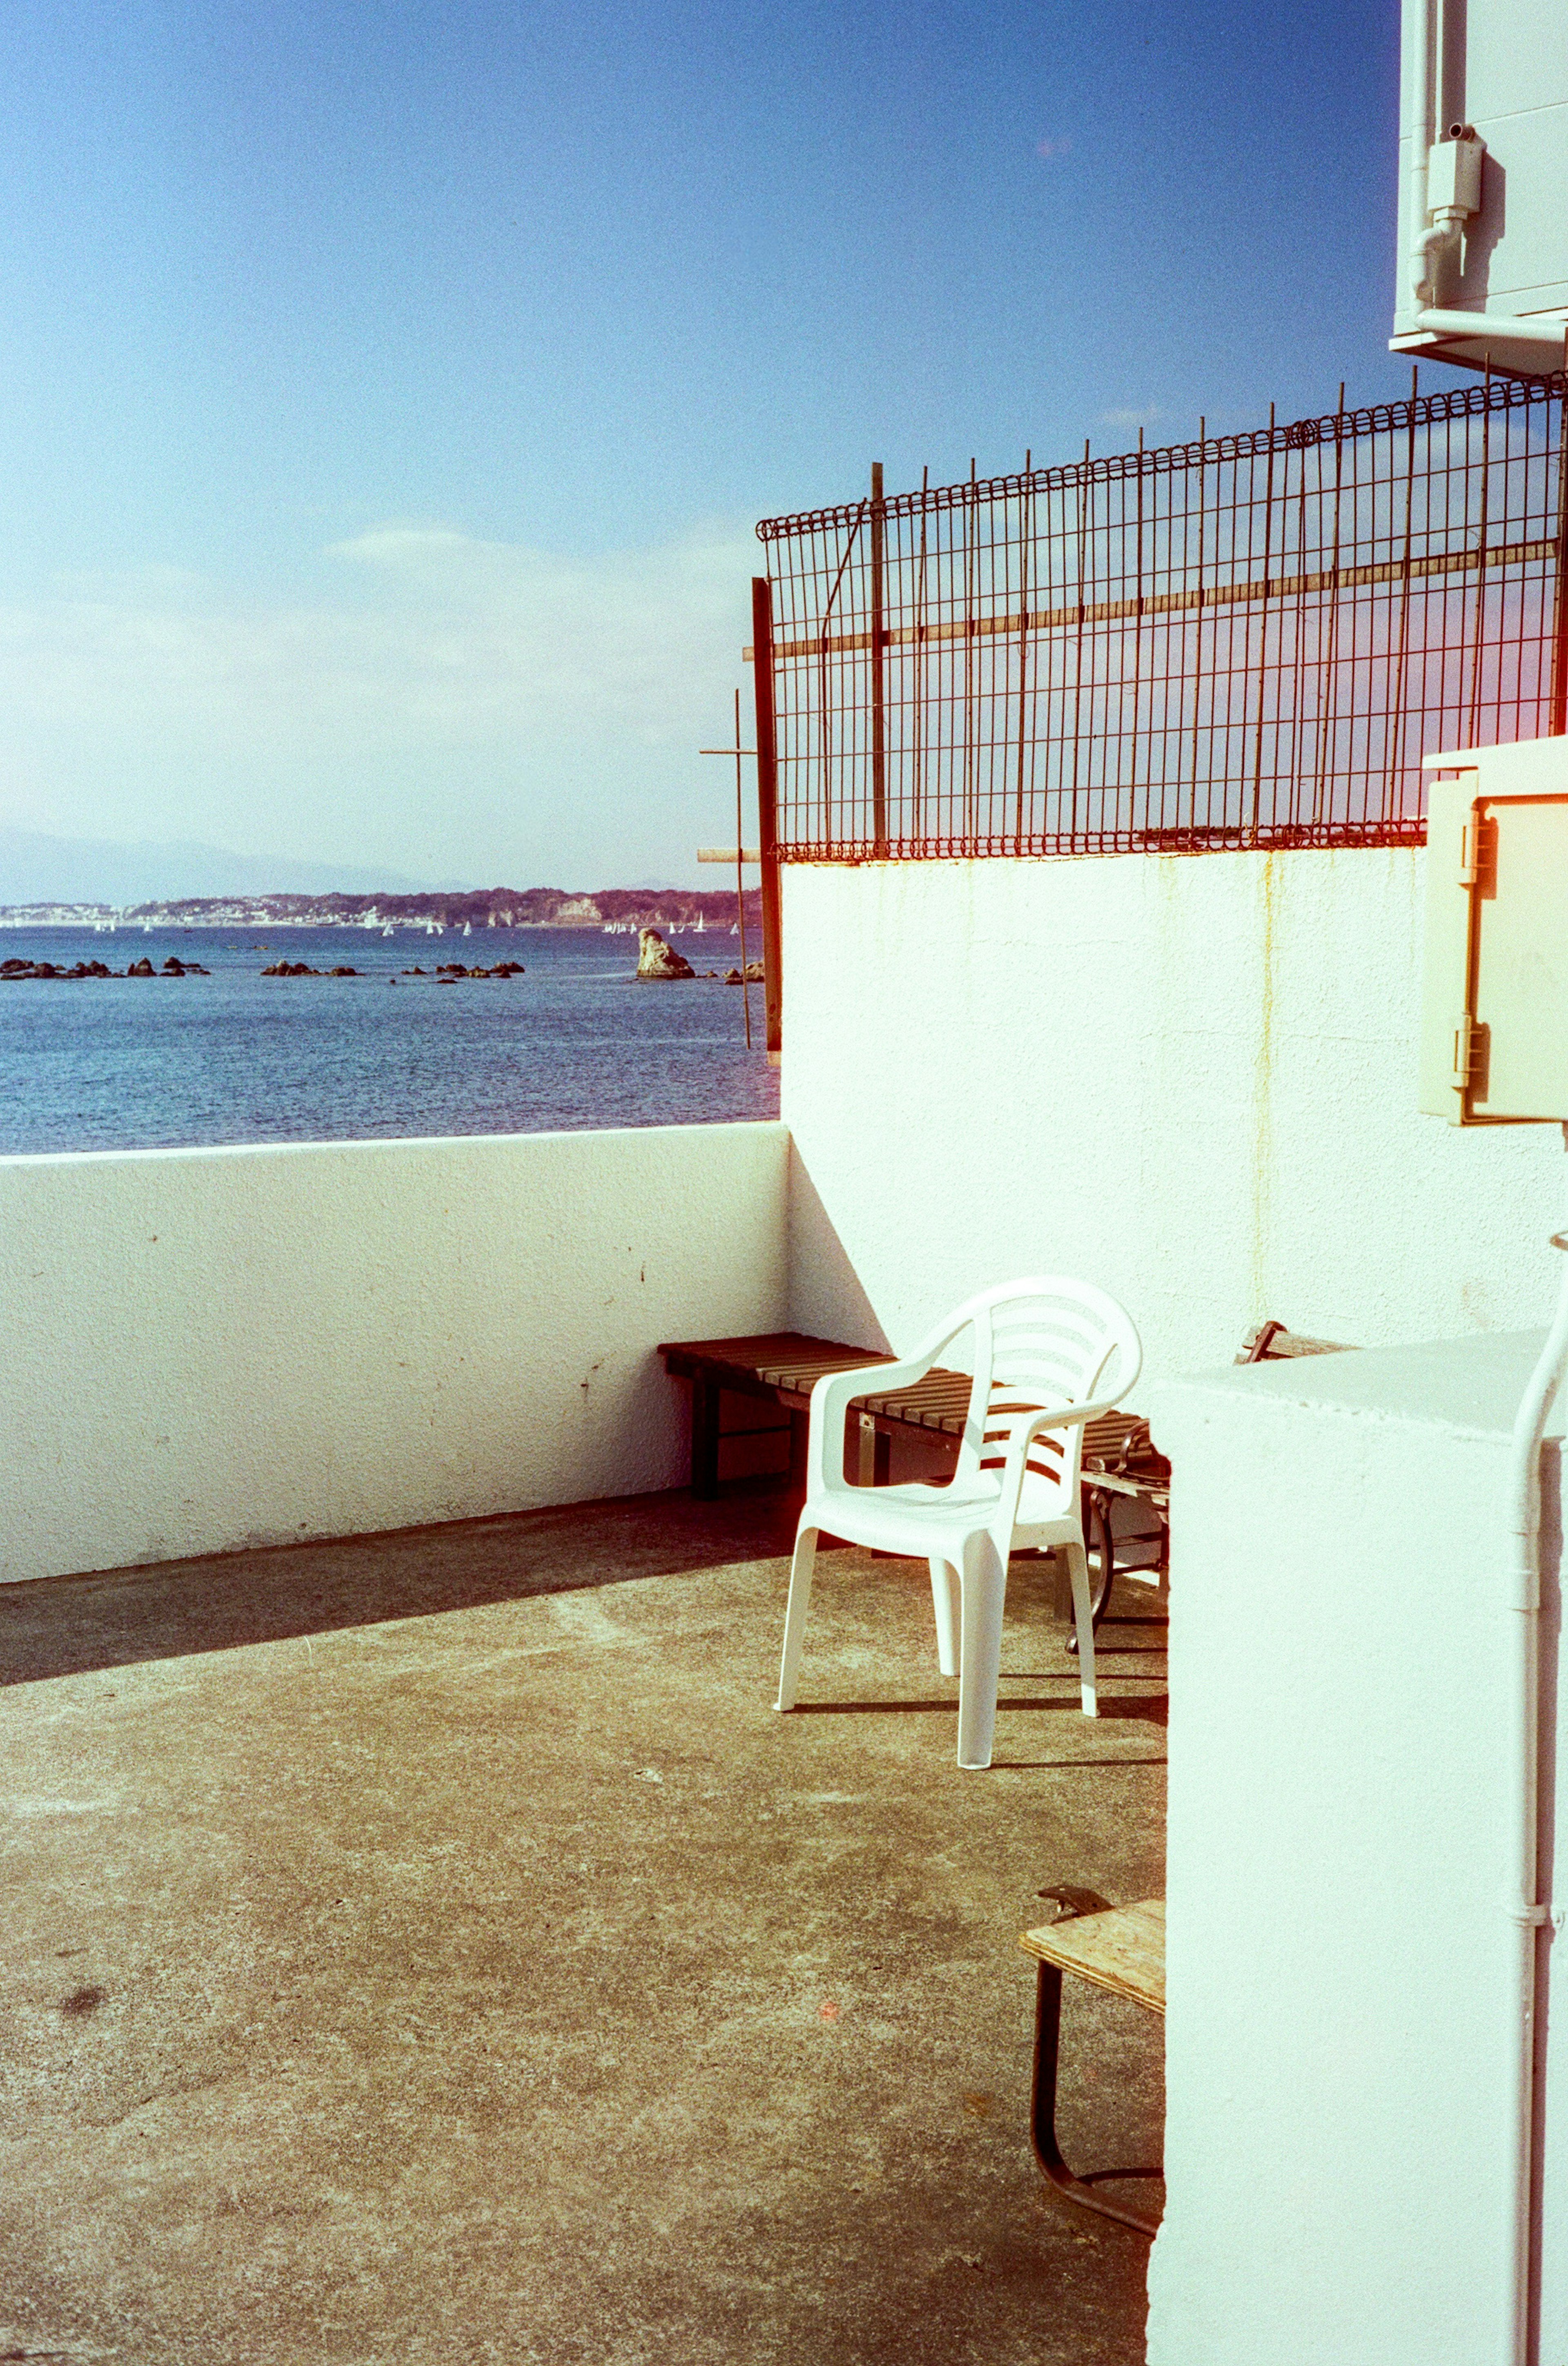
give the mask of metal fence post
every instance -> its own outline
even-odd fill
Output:
[[[1559,394],[1560,414],[1557,445],[1558,470],[1555,551],[1548,736],[1562,736],[1568,729],[1568,353],[1566,349],[1563,382]]]
[[[888,850],[886,799],[885,680],[885,505],[883,494],[883,464],[873,462],[870,478],[870,693],[872,820],[873,855],[885,856]]]
[[[770,1064],[778,1065],[781,1053],[781,961],[778,841],[778,776],[771,582],[766,577],[753,579],[753,644],[756,715],[756,754],[758,804],[767,1050]]]

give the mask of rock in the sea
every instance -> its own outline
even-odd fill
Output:
[[[354,976],[359,974],[354,967],[346,965],[334,966],[330,974],[333,976]]]
[[[692,965],[670,947],[659,930],[653,928],[642,928],[639,932],[639,956],[636,975],[639,980],[663,981],[692,978],[695,975]]]
[[[129,965],[126,974],[127,977],[145,977],[150,978],[156,975],[151,959],[143,958]]]
[[[482,980],[493,978],[508,978],[524,974],[524,963],[503,961],[489,968],[481,965],[466,966],[459,962],[438,964],[437,978],[441,984],[465,979]],[[416,971],[404,974],[423,975]]]
[[[745,983],[765,984],[764,964],[760,960],[747,963],[744,972],[738,967],[733,968],[726,973],[724,982],[730,985]]]

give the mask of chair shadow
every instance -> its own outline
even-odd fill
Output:
[[[957,1696],[940,1700],[826,1701],[797,1702],[790,1716],[837,1715],[956,1714]],[[1164,1726],[1168,1721],[1168,1696],[1160,1695],[1103,1697],[1099,1704],[1099,1720],[1129,1719]],[[1035,1697],[1003,1695],[999,1702],[1000,1709],[1082,1715],[1076,1690],[1071,1697]]]

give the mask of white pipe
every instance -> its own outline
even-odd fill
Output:
[[[1519,342],[1552,348],[1561,359],[1568,349],[1568,321],[1421,307],[1415,312],[1413,327],[1450,337]]]
[[[1439,291],[1438,276],[1444,250],[1458,247],[1462,231],[1463,217],[1447,211],[1417,239],[1413,257],[1417,273],[1416,297],[1418,312],[1436,308]]]
[[[1528,2359],[1533,2244],[1532,2193],[1535,2145],[1534,2053],[1538,1931],[1551,1920],[1551,1908],[1538,1898],[1540,1698],[1540,1473],[1543,1435],[1554,1398],[1568,1368],[1568,1268],[1565,1263],[1555,1319],[1516,1416],[1509,1454],[1508,1502],[1513,1559],[1509,1650],[1516,1711],[1510,1740],[1517,1812],[1514,1823],[1506,1908],[1518,1932],[1518,2021],[1516,2073],[1509,2102],[1511,2146],[1517,2175],[1509,2360],[1524,2366]],[[1551,1245],[1568,1251],[1568,1234],[1558,1234]]]
[[[1426,299],[1428,259],[1423,242],[1428,227],[1428,158],[1434,134],[1435,98],[1433,0],[1406,0],[1410,30],[1407,132],[1411,147],[1408,178],[1409,201],[1408,248],[1416,271],[1415,299],[1417,310]]]
[[[1427,299],[1437,292],[1431,276],[1438,250],[1459,235],[1460,222],[1450,215],[1439,224],[1428,224],[1428,155],[1437,133],[1438,68],[1436,43],[1440,23],[1439,0],[1405,0],[1409,33],[1409,84],[1406,130],[1411,149],[1408,174],[1408,251],[1413,277],[1415,311],[1410,329],[1453,337],[1506,339],[1555,349],[1561,358],[1568,354],[1568,322],[1498,314],[1463,312],[1434,307]]]

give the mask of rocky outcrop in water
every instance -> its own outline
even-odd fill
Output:
[[[746,963],[744,972],[738,967],[734,967],[725,974],[724,982],[729,985],[746,983],[765,984],[765,974],[764,963],[759,960]]]
[[[99,961],[78,963],[68,969],[50,963],[37,963],[14,957],[0,964],[0,981],[41,980],[74,981],[114,977],[117,974]]]
[[[656,982],[693,978],[696,974],[691,964],[671,948],[658,930],[645,926],[639,932],[639,953],[636,979]]]
[[[302,962],[296,963],[281,960],[263,968],[259,975],[265,976],[294,977],[356,977],[362,974],[353,965],[337,965],[329,970],[319,970]]]

